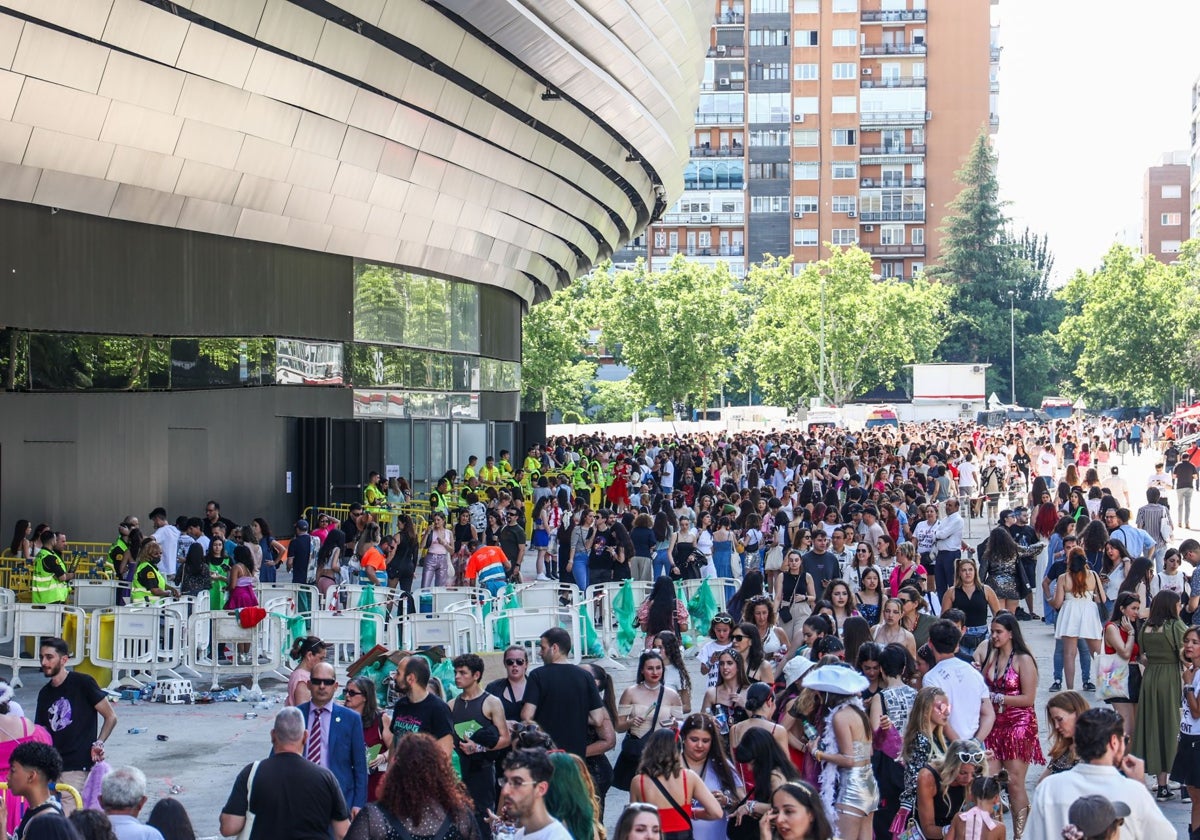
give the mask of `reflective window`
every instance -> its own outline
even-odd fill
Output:
[[[479,288],[473,284],[442,279],[414,273],[395,267],[356,261],[355,268],[354,332],[356,340],[442,350],[452,350],[479,353]]]

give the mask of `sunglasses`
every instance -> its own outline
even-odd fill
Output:
[[[975,752],[959,752],[958,755],[959,760],[963,763],[975,765],[982,764],[986,756],[985,751],[977,751]]]
[[[731,637],[733,641],[737,641],[748,640],[749,638],[748,636],[741,634],[733,634]]]
[[[509,667],[527,664],[525,660],[509,659],[505,659],[504,664]]]
[[[359,697],[364,696],[363,692],[351,690],[348,689],[344,691],[344,697]]]
[[[321,678],[310,678],[308,682],[312,685],[321,686],[333,686],[337,684],[337,679]]]

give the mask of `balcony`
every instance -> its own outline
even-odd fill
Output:
[[[651,248],[651,256],[656,257],[672,257],[677,254],[682,254],[689,257],[744,257],[744,246],[735,246],[700,248]]]
[[[863,178],[860,182],[860,187],[865,188],[924,188],[926,185],[926,178],[892,179],[879,179]]]
[[[864,157],[871,156],[926,155],[926,144],[915,144],[912,145],[860,146],[860,155]]]
[[[742,157],[744,154],[744,147],[740,145],[715,147],[705,144],[700,146],[691,146],[690,151],[690,157]]]
[[[927,20],[927,10],[896,10],[892,11],[870,10],[862,10],[860,20],[864,23],[922,22]]]
[[[714,18],[714,25],[718,26],[739,25],[744,25],[745,21],[745,13],[729,10],[718,14]]]
[[[745,123],[745,117],[744,112],[705,112],[695,111],[695,121],[697,126],[729,125]]]
[[[995,63],[999,62],[1002,48],[998,46],[990,46],[990,62]]]
[[[742,45],[717,45],[709,48],[706,54],[707,58],[741,58],[745,57],[745,47]]]
[[[860,115],[860,124],[866,126],[922,124],[932,117],[932,113],[925,111],[905,111],[901,112],[879,111],[862,111]]]
[[[927,49],[926,43],[914,44],[861,44],[860,51],[861,56],[881,56],[926,55]]]
[[[860,221],[865,223],[884,222],[925,222],[926,218],[925,210],[883,211],[860,211],[859,215]]]
[[[926,247],[924,244],[918,245],[891,245],[869,244],[862,244],[859,246],[873,256],[917,256],[924,257],[926,253]]]
[[[991,127],[996,128],[999,126],[1000,119],[998,114],[992,112],[989,116],[989,123]]]
[[[865,89],[874,88],[903,88],[926,87],[927,83],[926,77],[888,77],[876,79],[863,78],[861,82],[861,87]]]
[[[662,217],[660,223],[667,225],[735,225],[740,226],[744,224],[745,218],[744,213],[697,212],[682,212],[680,213],[665,213]]]

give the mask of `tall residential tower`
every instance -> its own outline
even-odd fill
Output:
[[[910,278],[938,256],[941,223],[960,187],[954,177],[981,130],[997,131],[999,43],[989,0],[716,0],[693,142],[681,198],[650,229],[645,246],[652,267],[659,267],[678,252],[706,262],[727,262],[736,275],[767,254],[793,256],[797,268],[828,255],[824,244],[859,244],[874,255],[879,275]]]

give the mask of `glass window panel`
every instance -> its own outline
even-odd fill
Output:
[[[275,343],[275,383],[280,384],[306,384],[337,385],[344,384],[343,344],[330,342],[313,342],[296,339],[278,339]]]

